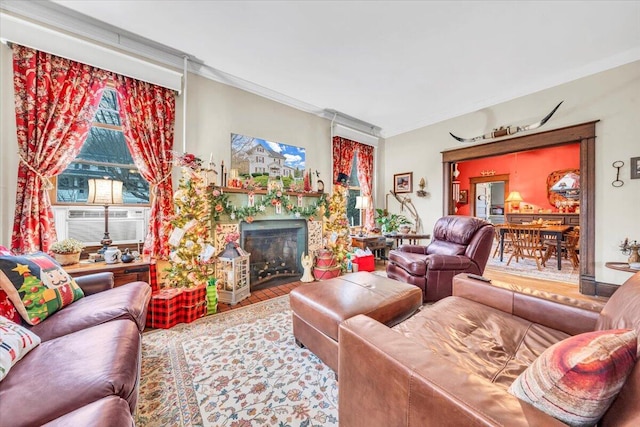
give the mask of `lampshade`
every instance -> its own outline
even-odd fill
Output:
[[[510,192],[506,200],[508,202],[514,202],[518,203],[523,201],[523,199],[519,192],[517,191],[514,191]]]
[[[371,197],[367,196],[356,196],[356,201],[355,208],[363,210],[372,208],[371,207]]]
[[[123,183],[124,182],[106,179],[88,179],[89,193],[87,203],[92,204],[106,205],[123,204],[123,196],[122,191]]]

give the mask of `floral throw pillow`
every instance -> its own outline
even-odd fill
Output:
[[[40,338],[32,332],[21,326],[1,316],[0,317],[0,381],[5,377],[13,365],[18,362],[21,358],[40,343]]]
[[[606,330],[586,333],[568,338],[548,348],[523,372],[519,375],[509,388],[510,393],[546,413],[571,426],[594,426],[604,414],[620,391],[636,362],[637,342],[637,333],[633,330]]]
[[[27,255],[10,255],[0,256],[0,287],[8,296],[23,319],[30,325],[36,325],[61,308],[68,305],[84,296],[83,292],[76,283],[53,258],[41,252]]]
[[[21,323],[21,319],[20,315],[13,304],[9,299],[6,293],[0,288],[0,315],[14,322],[19,324]],[[0,245],[0,256],[13,255],[11,251],[7,248]]]

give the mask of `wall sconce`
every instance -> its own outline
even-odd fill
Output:
[[[420,188],[416,193],[417,196],[420,197],[426,197],[430,194],[428,192],[424,191],[426,184],[424,177],[422,177],[419,182],[419,188]]]

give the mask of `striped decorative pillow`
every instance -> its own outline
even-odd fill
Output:
[[[637,342],[637,333],[633,330],[606,330],[586,333],[568,338],[548,348],[513,382],[509,389],[510,393],[546,413],[572,426],[592,426],[602,417],[619,392],[636,362]]]
[[[6,376],[10,369],[30,351],[38,345],[41,341],[39,337],[27,329],[1,316],[0,317],[0,382]],[[5,412],[9,412],[7,409]]]

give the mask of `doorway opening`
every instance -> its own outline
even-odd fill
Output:
[[[469,178],[470,186],[470,202],[471,215],[482,218],[494,224],[502,224],[506,222],[505,218],[506,208],[505,203],[506,195],[509,194],[509,174],[501,174],[492,176],[474,177]]]
[[[445,216],[454,214],[456,201],[453,197],[453,183],[452,176],[454,164],[458,162],[530,150],[540,148],[576,143],[580,143],[580,188],[589,189],[581,192],[579,197],[581,210],[580,219],[581,238],[580,243],[580,252],[581,256],[580,269],[579,290],[581,294],[588,295],[611,296],[617,287],[596,282],[595,276],[595,156],[596,121],[586,123],[528,135],[505,139],[494,142],[442,152],[444,186],[443,191],[443,203]]]

